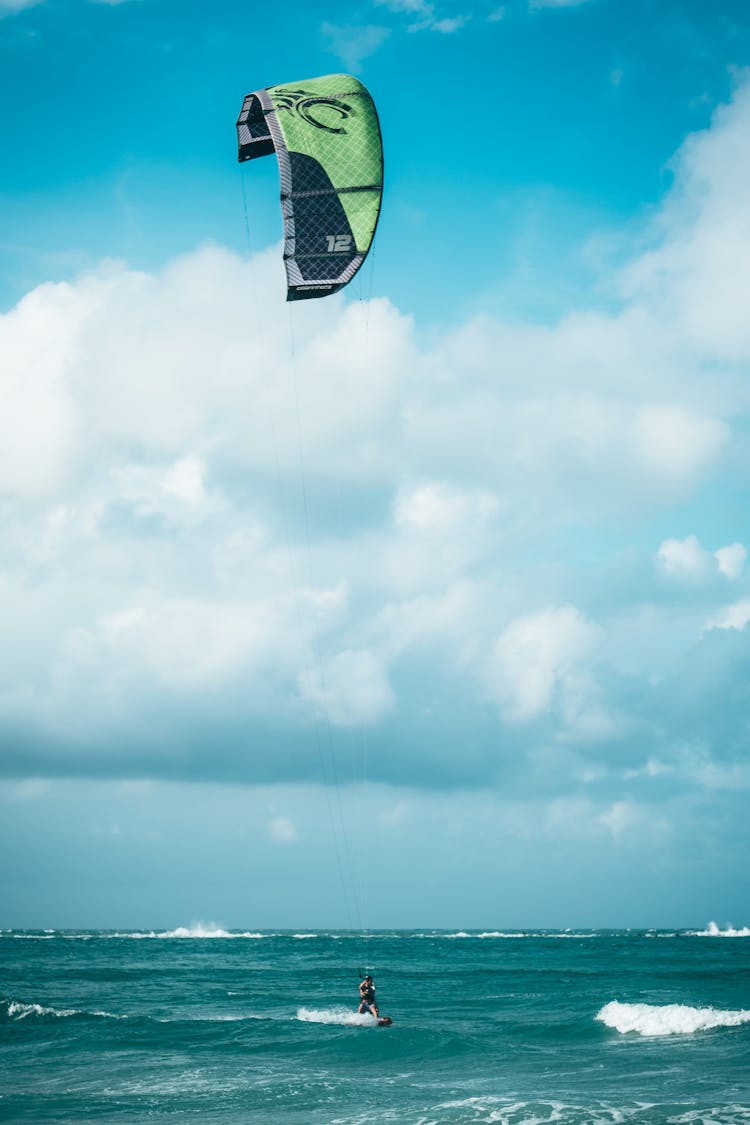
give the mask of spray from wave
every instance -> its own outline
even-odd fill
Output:
[[[711,1008],[698,1008],[677,1004],[665,1005],[631,1004],[612,1001],[604,1006],[596,1015],[596,1019],[611,1028],[623,1034],[634,1032],[646,1037],[693,1034],[702,1031],[723,1027],[733,1027],[750,1022],[750,1010],[722,1010]]]
[[[735,929],[729,924],[725,930],[721,930],[715,921],[711,921],[705,930],[701,931],[690,931],[688,936],[709,937],[750,937],[750,928],[744,926],[740,929]]]
[[[377,1021],[372,1015],[355,1013],[343,1007],[319,1010],[302,1008],[298,1009],[296,1017],[299,1021],[306,1022],[344,1026],[377,1027]]]
[[[195,922],[189,927],[178,927],[172,930],[140,932],[119,933],[112,936],[139,939],[236,939],[241,938],[259,939],[266,936],[259,932],[239,931],[228,931],[212,923]]]

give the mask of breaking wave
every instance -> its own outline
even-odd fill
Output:
[[[90,1011],[79,1009],[59,1009],[34,1003],[27,1003],[11,999],[0,1001],[0,1022],[10,1021],[36,1020],[47,1021],[61,1019],[77,1018],[82,1019],[125,1019],[129,1017],[104,1011]]]
[[[486,939],[490,938],[503,939],[510,938],[515,939],[530,936],[524,932],[518,931],[507,932],[503,931],[491,931],[475,932],[457,931],[459,932],[449,933],[438,935],[450,940],[455,939]],[[426,935],[429,936],[437,936],[435,935]]]
[[[450,940],[457,939],[512,939],[535,938],[551,939],[560,938],[591,938],[597,936],[595,931],[581,932],[567,930],[563,931],[517,931],[462,931],[447,933],[419,934],[424,937],[443,937]]]
[[[117,934],[112,936],[142,939],[177,939],[213,939],[217,938],[228,939],[246,938],[255,939],[262,939],[265,935],[259,932],[240,931],[228,931],[212,924],[195,923],[189,927],[178,927],[173,930],[165,931],[134,932]]]
[[[736,929],[729,925],[725,930],[721,930],[715,921],[711,921],[704,931],[690,931],[688,936],[711,937],[750,937],[750,928],[744,927],[740,929]]]
[[[723,1027],[734,1027],[750,1022],[750,1010],[722,1010],[711,1008],[698,1008],[677,1004],[663,1005],[631,1004],[612,1001],[604,1006],[596,1015],[596,1019],[613,1029],[623,1033],[635,1032],[644,1037],[693,1034],[697,1032]]]

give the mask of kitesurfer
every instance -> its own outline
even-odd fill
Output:
[[[375,1018],[379,1018],[379,1013],[375,998],[375,985],[372,977],[368,974],[359,985],[360,1004],[358,1010],[359,1014],[372,1014]]]

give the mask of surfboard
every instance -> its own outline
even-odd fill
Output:
[[[393,1022],[390,1017],[385,1016],[383,1017],[379,1017],[377,1021],[378,1026],[391,1026]]]

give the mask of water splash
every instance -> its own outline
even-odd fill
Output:
[[[377,1027],[377,1020],[371,1015],[357,1013],[342,1007],[336,1008],[319,1010],[302,1008],[298,1009],[296,1018],[303,1022],[348,1026]]]

